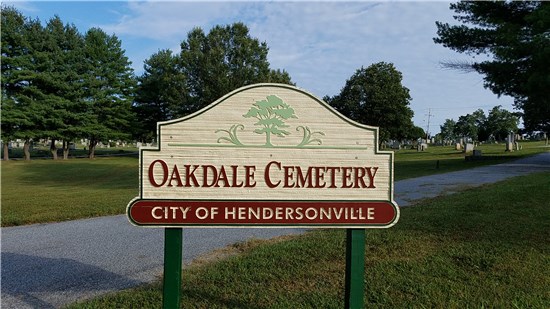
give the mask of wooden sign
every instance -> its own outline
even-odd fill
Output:
[[[256,84],[235,90],[200,111],[180,119],[158,123],[158,148],[140,148],[140,195],[128,204],[127,213],[131,223],[142,226],[175,227],[302,227],[345,228],[385,228],[394,225],[399,217],[399,208],[393,200],[393,152],[378,151],[378,128],[362,125],[344,117],[324,102],[296,87],[279,84]]]

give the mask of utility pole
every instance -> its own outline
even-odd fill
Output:
[[[428,117],[427,123],[426,136],[426,143],[428,143],[429,132],[430,124],[430,120],[431,116],[434,116],[431,113],[431,108],[429,108],[429,111],[427,115]]]

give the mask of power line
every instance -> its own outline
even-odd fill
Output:
[[[421,111],[432,110],[444,110],[442,111],[449,110],[470,109],[481,108],[492,108],[498,105],[489,104],[491,105],[486,105],[468,106],[463,106],[449,107],[445,107],[427,108],[421,109]]]

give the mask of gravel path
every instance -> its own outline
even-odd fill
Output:
[[[1,257],[1,308],[56,308],[80,300],[153,281],[162,274],[163,256],[163,229],[133,227],[123,215],[48,224],[2,228]],[[395,182],[396,200],[400,206],[407,206],[418,200],[443,194],[449,194],[466,188],[499,181],[507,178],[550,169],[550,151],[536,156],[507,163],[451,173],[423,177]],[[188,264],[194,259],[215,249],[252,238],[266,239],[284,235],[302,233],[304,229],[184,229],[183,240],[183,254],[184,264]]]

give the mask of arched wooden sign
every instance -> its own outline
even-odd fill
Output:
[[[256,84],[235,90],[203,109],[184,118],[158,123],[158,148],[140,148],[140,195],[129,203],[126,214],[134,225],[165,227],[292,227],[353,228],[386,228],[395,224],[399,217],[399,209],[393,199],[393,152],[378,151],[378,128],[362,125],[341,115],[320,99],[296,87],[279,84]]]

